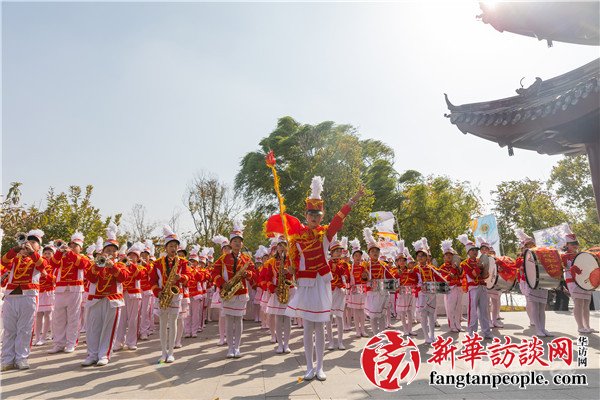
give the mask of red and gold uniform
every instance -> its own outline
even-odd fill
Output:
[[[243,253],[238,254],[236,261],[233,253],[222,255],[214,264],[214,268],[212,274],[212,280],[217,288],[222,289],[223,285],[231,279],[244,265],[249,264],[248,268],[252,267],[253,263],[249,256]],[[223,311],[225,315],[239,316],[243,316],[245,312],[248,299],[248,289],[246,285],[246,279],[252,279],[253,272],[246,270],[247,278],[241,280],[241,287],[235,293],[232,299],[227,301],[222,300],[223,306]]]
[[[173,267],[176,268],[176,274],[180,277],[174,281],[174,285],[179,289],[179,293],[173,297],[168,307],[170,313],[179,313],[183,296],[184,288],[187,284],[190,273],[187,260],[177,256],[171,259],[165,256],[158,259],[153,263],[153,267],[150,274],[150,281],[152,284],[152,291],[155,297],[155,304],[154,309],[157,314],[160,307],[158,300],[160,293],[165,286]]]
[[[17,367],[26,363],[29,355],[38,295],[40,288],[40,280],[44,279],[47,267],[47,261],[36,252],[29,255],[23,255],[15,249],[10,249],[1,259],[4,272],[8,272],[2,315],[3,326],[4,330],[1,353],[1,366],[6,367],[16,363]]]
[[[346,306],[346,286],[350,279],[350,271],[351,267],[349,263],[342,259],[331,259],[329,263],[332,275],[331,287],[332,293],[332,303],[331,314],[335,316],[342,317]]]

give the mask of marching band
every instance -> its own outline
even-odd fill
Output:
[[[352,322],[356,338],[367,337],[367,317],[373,336],[386,329],[392,314],[400,321],[403,336],[420,336],[412,327],[418,321],[424,343],[433,343],[436,337],[438,296],[442,296],[449,332],[465,332],[462,322],[462,300],[465,293],[468,298],[466,332],[472,336],[479,330],[484,339],[492,339],[492,329],[503,329],[500,319],[500,295],[519,288],[525,299],[531,326],[538,337],[552,336],[545,325],[545,308],[549,291],[563,278],[574,302],[573,314],[580,334],[599,332],[590,327],[589,312],[592,291],[600,285],[599,253],[580,251],[576,236],[569,230],[564,233],[566,245],[564,254],[553,248],[536,247],[534,239],[520,229],[514,231],[521,247],[516,260],[496,256],[491,245],[482,236],[472,240],[464,233],[456,239],[466,247],[466,258],[462,259],[452,245],[452,238],[441,242],[443,262],[439,267],[431,259],[431,251],[426,237],[413,243],[415,261],[402,240],[396,241],[376,236],[368,227],[364,229],[366,252],[361,249],[360,241],[337,237],[346,217],[364,193],[362,189],[335,214],[329,225],[322,225],[324,205],[321,195],[324,179],[314,177],[311,194],[306,200],[306,225],[288,214],[272,216],[266,223],[266,233],[272,238],[270,248],[261,245],[254,257],[244,249],[244,226],[236,220],[229,237],[217,236],[212,241],[219,246],[220,256],[213,262],[214,249],[193,245],[188,256],[186,245],[168,225],[163,228],[163,252],[156,260],[154,244],[148,240],[119,248],[118,227],[112,223],[107,227],[106,240],[95,241],[83,255],[84,235],[76,231],[67,243],[58,239],[43,245],[43,232],[38,229],[17,236],[18,244],[4,254],[1,261],[2,285],[4,295],[1,370],[27,369],[31,345],[40,346],[51,340],[50,353],[73,353],[84,331],[88,354],[81,366],[103,366],[110,362],[113,351],[137,350],[138,340],[146,341],[152,335],[157,317],[162,363],[173,363],[182,337],[195,339],[211,319],[211,310],[218,310],[219,345],[227,344],[226,358],[239,358],[244,318],[260,322],[279,354],[290,354],[291,325],[302,327],[306,369],[304,380],[326,380],[323,362],[324,350],[345,350],[344,332]]]

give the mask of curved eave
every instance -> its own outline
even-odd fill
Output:
[[[600,45],[600,21],[598,17],[600,10],[600,3],[595,2],[494,2],[493,5],[481,1],[480,6],[483,13],[479,16],[483,22],[492,26],[499,32],[507,31],[512,33],[536,38],[540,40],[546,40],[550,43],[554,41],[596,46]]]

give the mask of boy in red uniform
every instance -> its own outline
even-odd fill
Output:
[[[2,266],[8,275],[2,312],[3,332],[0,358],[1,370],[4,371],[16,368],[21,370],[29,368],[28,359],[30,352],[30,347],[38,296],[40,279],[46,278],[47,261],[38,254],[44,233],[36,228],[25,235],[25,242],[10,249],[2,258]]]
[[[121,350],[125,345],[130,350],[136,350],[139,327],[139,314],[142,296],[141,281],[145,279],[146,272],[144,267],[139,264],[141,251],[143,251],[145,246],[140,242],[135,242],[126,252],[126,257],[125,261],[129,277],[123,282],[124,298],[125,305],[121,312],[116,338],[113,351]]]
[[[483,275],[483,270],[479,265],[477,256],[479,248],[473,242],[469,240],[466,234],[458,235],[458,240],[465,245],[468,258],[462,261],[461,265],[464,276],[467,278],[467,283],[469,298],[468,325],[467,332],[471,336],[478,330],[478,322],[481,326],[482,333],[485,339],[492,339],[490,328],[489,313],[489,300],[485,280],[486,276]]]
[[[52,268],[49,262],[56,250],[51,241],[43,249],[42,256],[47,262],[46,277],[40,279],[40,290],[37,310],[36,315],[34,345],[39,346],[45,344],[45,339],[49,339],[51,338],[46,336],[50,328],[52,311],[54,307],[55,289],[55,278],[52,272]]]
[[[453,261],[454,257],[457,253],[452,247],[452,239],[443,240],[441,245],[444,261],[440,268],[442,274],[449,287],[449,292],[444,295],[444,303],[449,327],[451,332],[456,333],[464,330],[461,326],[461,320],[462,296],[463,292],[462,289],[459,265],[456,265]]]
[[[366,277],[363,281],[363,272],[365,272],[365,265],[363,261],[363,252],[360,248],[360,241],[356,238],[350,242],[352,249],[352,264],[350,272],[350,293],[347,305],[351,310],[353,314],[353,318],[356,332],[355,337],[367,337],[365,322],[366,318],[364,309],[365,305],[366,291]]]
[[[152,269],[152,262],[150,259],[150,255],[154,255],[155,249],[152,240],[147,239],[144,244],[144,248],[139,255],[141,259],[139,265],[144,269],[144,273],[141,278],[140,282],[142,295],[140,310],[140,340],[148,340],[148,336],[153,333],[153,310],[154,296],[152,292],[152,284],[150,281],[150,273]]]
[[[433,343],[435,339],[435,320],[436,298],[436,293],[431,293],[426,291],[426,282],[436,282],[436,274],[433,272],[435,267],[427,262],[429,254],[426,238],[422,238],[412,244],[415,249],[417,261],[418,265],[414,268],[418,278],[418,284],[419,288],[416,306],[420,316],[420,320],[426,343]]]
[[[396,312],[403,326],[403,334],[406,336],[415,336],[418,334],[412,331],[414,307],[416,302],[415,295],[416,286],[418,282],[418,278],[416,272],[407,265],[407,256],[408,250],[404,245],[404,239],[398,242],[398,252],[396,255],[395,260],[399,275],[399,293],[396,305]]]
[[[75,232],[68,246],[60,245],[50,263],[55,271],[56,280],[55,299],[52,322],[53,348],[47,352],[51,354],[63,351],[69,353],[74,351],[78,341],[79,331],[81,320],[81,307],[84,288],[84,276],[90,265],[90,261],[85,256],[81,254],[84,237],[80,232]]]
[[[86,325],[87,358],[80,364],[85,367],[95,364],[100,367],[108,364],[112,351],[113,343],[119,319],[120,311],[124,304],[122,282],[130,276],[126,266],[122,262],[117,262],[116,257],[118,249],[117,234],[118,228],[114,223],[110,223],[107,229],[107,239],[103,246],[102,254],[106,260],[102,266],[94,262],[86,274],[86,278],[90,283],[88,299],[86,306],[88,312]]]

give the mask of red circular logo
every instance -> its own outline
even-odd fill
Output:
[[[361,357],[361,366],[368,379],[376,386],[386,391],[396,391],[402,388],[401,383],[410,384],[417,375],[421,361],[419,350],[411,338],[403,338],[399,331],[386,330],[371,338],[362,350]]]

